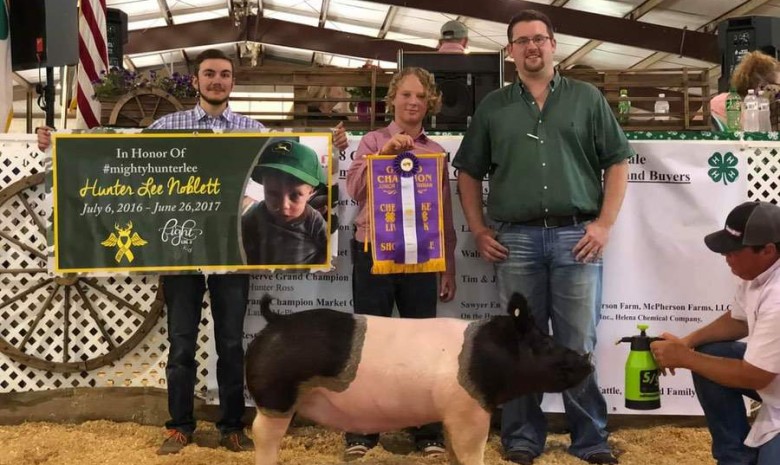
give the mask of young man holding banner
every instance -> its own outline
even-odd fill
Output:
[[[217,423],[221,436],[220,444],[232,451],[243,451],[253,448],[252,441],[245,435],[242,420],[245,405],[243,393],[243,326],[248,300],[249,277],[245,274],[217,274],[209,276],[207,281],[204,276],[199,275],[170,275],[163,278],[163,288],[168,314],[169,361],[167,367],[169,410],[172,418],[166,424],[168,436],[157,454],[175,453],[192,441],[195,422],[193,413],[196,372],[195,358],[201,306],[207,283],[210,294],[216,346],[218,356],[217,373],[221,418]],[[193,80],[199,94],[199,103],[194,109],[166,115],[153,123],[149,129],[261,129],[263,125],[253,119],[231,112],[228,100],[235,83],[232,60],[219,50],[209,48],[196,58],[197,73]],[[340,125],[333,141],[339,147],[346,145],[346,134]]]
[[[191,442],[196,425],[194,414],[194,398],[197,364],[195,359],[203,298],[207,285],[210,293],[211,311],[214,322],[214,339],[218,357],[217,366],[217,377],[221,418],[216,425],[221,435],[220,444],[232,451],[252,450],[253,444],[244,432],[242,417],[244,412],[243,339],[244,317],[248,302],[249,278],[247,274],[212,274],[207,278],[201,274],[166,275],[162,277],[163,292],[167,308],[169,352],[166,373],[170,420],[166,422],[167,436],[157,453],[161,455],[176,453]],[[151,124],[149,129],[262,129],[263,125],[253,119],[231,112],[228,102],[234,84],[233,61],[219,50],[209,48],[196,57],[196,74],[192,83],[198,89],[199,101],[195,108],[166,115]]]
[[[679,339],[668,332],[661,335],[664,340],[651,343],[651,351],[661,369],[685,368],[691,370],[696,393],[703,409],[712,438],[712,454],[719,465],[774,465],[780,463],[780,377],[780,296],[780,207],[766,202],[745,202],[732,210],[727,217],[724,228],[706,236],[704,242],[711,251],[723,255],[733,274],[739,278],[736,294],[729,311],[707,325]],[[763,403],[751,428],[746,414],[743,395]]]
[[[403,184],[404,171],[427,166],[429,160],[407,155],[444,154],[444,149],[425,134],[422,123],[427,113],[437,111],[441,98],[432,75],[421,68],[405,68],[394,76],[389,86],[386,100],[395,120],[385,128],[367,133],[361,140],[356,156],[347,173],[347,189],[350,195],[359,205],[355,221],[356,231],[352,246],[353,273],[352,277],[354,313],[390,317],[396,304],[402,318],[436,318],[437,290],[438,283],[438,298],[445,302],[452,299],[456,291],[454,257],[456,238],[452,220],[452,211],[447,159],[439,158],[432,165],[441,167],[441,176],[432,176],[440,182],[432,191],[439,194],[441,218],[430,222],[438,225],[438,237],[444,239],[443,248],[440,240],[429,261],[434,261],[434,255],[443,260],[443,272],[391,272],[400,269],[424,271],[429,263],[420,258],[428,242],[409,243],[409,234],[419,239],[430,231],[405,231],[395,235],[396,242],[381,242],[383,250],[396,249],[396,259],[382,260],[382,264],[374,263],[372,230],[380,220],[385,222],[386,229],[395,229],[390,224],[403,214],[400,210],[414,210],[419,213],[417,224],[423,223],[438,212],[427,211],[425,204],[432,203],[416,197],[411,206],[402,202],[397,208],[377,208],[373,219],[369,217],[374,209],[369,203],[370,190],[375,189],[374,195],[379,195],[382,185],[369,186],[369,155],[402,155],[403,159],[398,168],[399,174],[380,172],[374,178],[387,179],[389,184],[396,180]],[[413,432],[417,449],[429,456],[444,454],[441,423],[417,427]],[[367,451],[378,444],[379,434],[366,435],[347,433],[345,460],[353,460],[364,456]],[[372,270],[377,265],[384,267],[388,274],[375,274]],[[425,167],[421,170],[414,179],[425,179]],[[415,259],[409,259],[409,248],[417,253]]]
[[[523,10],[511,20],[507,30],[508,39],[507,52],[514,58],[519,80],[490,94],[480,103],[452,165],[459,169],[458,181],[464,213],[482,258],[495,264],[501,304],[505,306],[513,291],[525,294],[538,327],[546,333],[551,322],[553,338],[563,346],[581,353],[594,352],[601,305],[602,254],[621,207],[627,184],[628,158],[634,154],[603,95],[592,85],[563,77],[554,68],[555,37],[549,17],[534,10]],[[571,433],[569,453],[593,464],[618,464],[608,444],[606,403],[593,373],[578,387],[563,392],[563,402]],[[505,403],[502,413],[502,443],[507,459],[515,464],[530,465],[545,448],[547,423],[540,407],[542,396],[533,394]],[[482,180],[488,175],[490,191],[487,202],[487,223],[483,213]]]
[[[197,373],[196,354],[203,299],[207,286],[210,293],[212,315],[214,322],[214,338],[217,354],[217,377],[221,417],[216,425],[221,435],[220,444],[233,452],[253,449],[252,441],[246,436],[242,419],[245,410],[243,362],[243,330],[248,301],[249,279],[247,274],[231,273],[227,274],[212,274],[207,278],[201,274],[166,275],[162,277],[163,291],[167,309],[169,351],[166,371],[170,420],[166,424],[167,431],[166,438],[157,453],[161,455],[177,453],[191,442],[196,425],[194,414],[194,396]],[[157,130],[240,129],[262,130],[263,124],[233,112],[227,104],[235,83],[232,59],[219,50],[209,48],[196,57],[196,72],[192,83],[198,89],[199,101],[195,108],[166,115],[151,124],[148,128]],[[39,148],[46,151],[51,144],[51,128],[44,127],[36,130]],[[348,145],[344,127],[340,124],[334,131],[333,144],[342,151]]]

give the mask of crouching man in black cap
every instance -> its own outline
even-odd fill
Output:
[[[697,395],[704,411],[713,442],[711,452],[719,465],[780,465],[780,379],[777,375],[780,371],[780,207],[767,202],[746,202],[733,209],[727,217],[724,229],[705,236],[705,243],[709,249],[724,256],[731,270],[740,280],[730,311],[707,325],[681,338],[665,333],[660,341],[651,344],[651,350],[661,369],[685,368],[691,370]],[[745,411],[743,395],[763,403],[751,429]]]

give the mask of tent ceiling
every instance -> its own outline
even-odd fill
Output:
[[[524,8],[535,8],[548,14],[555,24],[558,43],[555,59],[565,66],[581,63],[603,69],[630,68],[709,67],[718,72],[719,55],[714,29],[719,22],[729,17],[748,15],[780,16],[780,0],[480,0],[107,0],[108,7],[122,9],[129,17],[130,38],[126,48],[125,66],[135,68],[175,67],[181,70],[203,48],[216,46],[235,56],[243,56],[242,64],[248,64],[252,49],[262,54],[261,61],[274,60],[289,62],[355,67],[371,60],[387,67],[393,67],[398,47],[426,50],[436,46],[439,28],[446,20],[459,19],[470,28],[470,51],[499,51],[506,43],[506,23],[514,13]],[[32,70],[17,73],[17,84],[28,85],[39,81],[39,72]],[[230,11],[242,11],[248,3],[250,16],[235,24]]]

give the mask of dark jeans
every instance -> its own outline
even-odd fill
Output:
[[[167,275],[163,278],[163,289],[168,315],[168,330],[169,352],[166,372],[168,388],[168,405],[171,418],[166,424],[166,428],[178,430],[186,434],[192,434],[195,429],[195,420],[193,414],[197,364],[195,359],[204,293],[206,289],[206,278],[202,275]],[[243,428],[242,418],[244,411],[243,380],[243,332],[244,318],[247,306],[249,281],[246,274],[209,275],[208,282],[214,326],[214,336],[217,355],[217,376],[221,417],[216,426],[223,435]]]
[[[388,317],[392,316],[393,308],[396,304],[401,318],[436,318],[437,292],[437,273],[396,274],[375,275],[370,272],[373,263],[370,249],[365,253],[363,243],[352,240],[352,248],[353,272],[352,277],[354,313],[359,314]],[[434,423],[410,429],[418,448],[431,441],[442,442],[442,423]],[[349,444],[359,443],[371,447],[377,446],[379,434],[361,435],[347,432],[345,441]]]
[[[744,403],[743,396],[760,401],[758,394],[752,390],[727,387],[716,383],[702,376],[692,373],[693,382],[698,398],[703,410],[712,439],[712,454],[719,465],[752,465],[756,463],[758,450],[742,444],[750,429]],[[736,359],[743,359],[746,348],[746,343],[734,341],[735,342],[719,342],[707,344],[697,347],[697,351],[712,356]]]

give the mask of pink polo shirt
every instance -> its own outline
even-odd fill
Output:
[[[362,242],[367,241],[369,227],[366,207],[367,195],[367,165],[365,156],[378,153],[386,142],[402,130],[397,123],[393,122],[385,128],[369,132],[362,137],[354,159],[347,173],[346,182],[348,194],[358,202],[358,212],[354,221],[357,228],[355,239]],[[452,209],[451,194],[449,184],[449,172],[448,163],[445,158],[443,166],[443,212],[446,273],[455,274],[454,253],[456,238],[452,216]],[[414,140],[415,145],[412,152],[416,154],[445,153],[445,149],[429,138],[428,138],[424,131]]]
[[[462,44],[455,42],[442,42],[437,51],[440,53],[459,53],[464,54],[466,50],[465,49]]]

